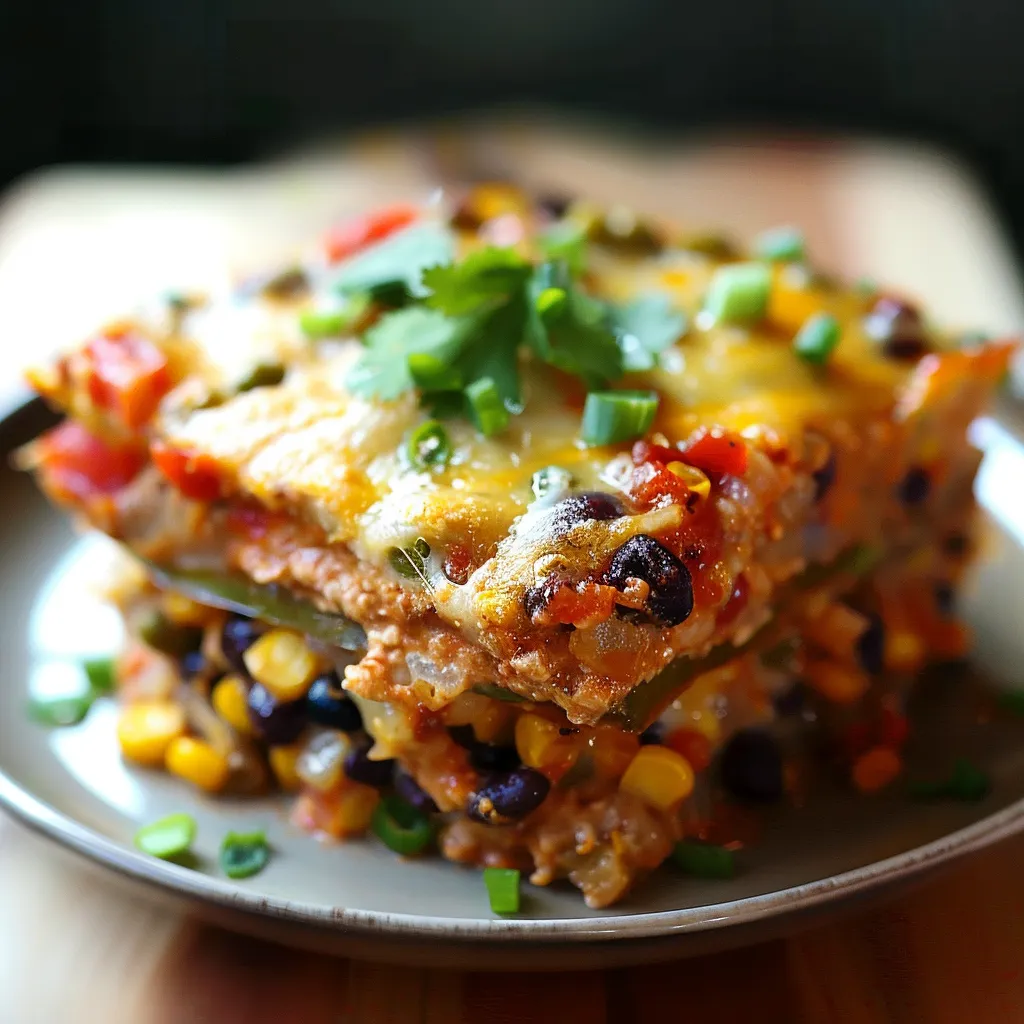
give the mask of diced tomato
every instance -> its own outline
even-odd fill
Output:
[[[472,561],[473,555],[471,549],[465,545],[456,543],[450,545],[446,554],[443,566],[444,573],[447,578],[458,585],[462,585],[467,582],[472,571]]]
[[[613,613],[617,596],[615,588],[591,582],[587,582],[574,587],[567,584],[558,588],[553,594],[543,610],[534,621],[544,625],[561,624],[572,624],[578,627],[590,626],[608,619]]]
[[[338,225],[328,234],[324,242],[327,259],[333,263],[349,257],[369,245],[384,239],[393,233],[409,225],[419,217],[420,212],[416,207],[406,204],[395,204]]]
[[[746,470],[748,462],[748,452],[746,444],[741,439],[716,430],[702,430],[677,456],[678,460],[695,467],[710,475],[741,475]]]
[[[144,451],[136,446],[111,444],[95,436],[78,423],[66,421],[44,435],[39,442],[41,469],[47,485],[55,491],[70,498],[86,499],[95,495],[114,493],[126,485],[135,477],[146,461]]]
[[[905,743],[909,733],[909,724],[906,717],[888,705],[884,705],[882,709],[878,729],[879,742],[883,746],[898,749]]]
[[[151,445],[151,456],[154,463],[163,475],[186,497],[199,501],[215,501],[223,495],[223,479],[217,461],[203,453],[195,453],[174,448],[159,440]]]
[[[634,464],[638,466],[648,462],[664,465],[674,461],[680,461],[681,450],[671,447],[651,444],[643,440],[635,442],[631,453]]]
[[[144,425],[152,417],[160,401],[172,386],[166,357],[152,342],[138,334],[118,329],[92,340],[85,346],[84,355],[88,363],[87,389],[95,405],[111,413],[129,430],[134,430]]]
[[[634,501],[641,506],[652,507],[659,504],[675,504],[686,505],[690,495],[689,487],[681,478],[653,460],[636,466],[626,486],[626,491]]]
[[[711,761],[711,743],[705,734],[696,729],[680,728],[672,731],[666,735],[663,745],[671,749],[685,758],[696,772],[700,772],[707,768]]]

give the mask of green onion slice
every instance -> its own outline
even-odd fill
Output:
[[[959,758],[955,761],[952,771],[946,779],[914,783],[909,788],[910,796],[917,799],[949,799],[973,802],[983,799],[991,791],[991,780],[988,774],[965,758]]]
[[[94,695],[112,693],[115,687],[115,666],[114,659],[109,657],[86,659],[82,666],[88,680],[91,691]]]
[[[375,808],[371,821],[372,830],[388,848],[399,854],[407,856],[420,853],[430,844],[434,832],[429,818],[418,810],[396,796],[390,795],[382,798]]]
[[[520,871],[516,869],[509,869],[488,867],[484,869],[483,873],[485,885],[487,889],[492,912],[499,914],[510,914],[517,913],[520,908]]]
[[[184,813],[175,813],[140,828],[136,833],[134,839],[136,847],[146,854],[162,859],[171,859],[186,853],[195,839],[197,828],[194,818]]]
[[[505,430],[509,422],[509,413],[505,406],[494,380],[489,377],[482,377],[470,384],[465,390],[474,421],[479,430],[486,436],[492,436]]]
[[[300,329],[307,338],[314,340],[329,337],[340,337],[352,331],[368,312],[372,301],[368,294],[356,293],[339,303],[335,303],[329,306],[310,308],[302,311],[299,316]]]
[[[833,315],[825,313],[817,313],[808,318],[801,327],[794,340],[793,346],[797,355],[807,362],[817,365],[824,365],[839,342],[841,333],[839,322]]]
[[[406,357],[409,373],[415,385],[422,391],[429,392],[440,391],[444,392],[462,390],[464,380],[458,370],[437,356],[429,353],[412,353]]]
[[[255,831],[250,833],[240,833],[228,832],[222,842],[219,853],[219,863],[226,876],[235,879],[248,878],[260,872],[269,861],[270,851],[264,831]]]
[[[95,699],[95,694],[91,691],[86,693],[49,698],[31,698],[28,705],[28,715],[34,721],[45,726],[62,727],[78,724],[86,717]]]
[[[719,268],[713,276],[709,286],[705,306],[717,322],[740,323],[758,320],[764,316],[767,309],[771,286],[771,270],[765,263],[750,262],[732,264]]]
[[[760,258],[775,262],[798,262],[804,259],[806,251],[805,240],[802,232],[792,226],[784,226],[771,229],[763,233],[756,239],[754,248],[756,253]]]
[[[425,422],[412,431],[407,442],[407,451],[411,465],[418,470],[425,470],[435,466],[442,467],[448,463],[452,450],[447,432],[440,422],[432,419]]]
[[[733,852],[723,847],[703,842],[685,840],[676,844],[670,856],[673,862],[685,872],[698,877],[724,879],[733,877],[735,870],[735,861]]]
[[[619,390],[621,391],[591,392],[586,397],[581,428],[581,437],[588,446],[603,445],[632,440],[643,436],[653,423],[659,401],[657,394],[651,391]]]

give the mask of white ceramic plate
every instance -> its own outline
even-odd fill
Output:
[[[821,793],[804,808],[774,811],[759,842],[740,856],[741,871],[730,881],[695,881],[665,868],[612,910],[590,912],[568,884],[543,889],[526,886],[522,914],[505,920],[490,913],[479,873],[432,858],[403,862],[372,840],[325,847],[289,825],[281,801],[206,799],[161,774],[124,766],[116,750],[113,706],[99,704],[81,726],[49,731],[28,722],[23,711],[29,686],[60,687],[75,673],[80,657],[111,651],[119,640],[119,622],[90,593],[90,584],[105,570],[104,540],[76,538],[25,477],[3,468],[0,581],[0,802],[28,824],[162,898],[180,900],[224,924],[300,944],[370,957],[430,963],[518,966],[605,965],[699,952],[765,937],[862,895],[887,890],[1024,827],[1024,720],[976,724],[974,686],[937,682],[921,696],[909,755],[913,771],[939,771],[955,753],[969,756],[992,773],[994,792],[980,804],[914,804],[898,790],[865,800],[838,789]],[[1015,503],[1024,500],[1024,450],[992,420],[978,432],[988,449],[978,493],[994,519],[993,545],[966,601],[979,635],[979,660],[990,674],[1013,683],[1013,669],[1024,661],[1024,533]],[[189,870],[145,857],[133,849],[132,836],[139,825],[178,809],[194,814],[199,824],[198,853],[205,867]],[[265,827],[276,853],[265,872],[239,884],[221,877],[215,867],[218,843],[226,830]],[[0,450],[9,451],[48,423],[44,409],[31,403],[0,423]]]

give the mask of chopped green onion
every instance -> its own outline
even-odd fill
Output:
[[[838,320],[829,313],[817,313],[808,318],[801,327],[796,336],[793,344],[796,354],[809,363],[820,365],[825,363],[839,342],[841,332]]]
[[[238,383],[236,388],[239,393],[263,387],[274,386],[281,383],[285,375],[285,367],[279,363],[259,363]]]
[[[425,575],[426,560],[431,550],[426,540],[421,537],[416,540],[412,546],[406,548],[396,547],[389,550],[388,559],[393,569],[402,577],[408,579],[423,579]]]
[[[747,262],[727,265],[716,270],[710,282],[705,305],[717,322],[747,322],[757,320],[764,316],[767,309],[771,286],[771,269],[764,263]]]
[[[949,782],[949,792],[951,796],[959,800],[976,801],[985,797],[991,789],[991,781],[987,774],[968,760],[964,758],[958,758],[954,764],[953,770]]]
[[[1011,690],[999,694],[997,698],[997,702],[1000,707],[1018,716],[1024,717],[1024,690]]]
[[[803,234],[797,228],[787,226],[772,229],[761,234],[755,241],[755,252],[760,258],[774,262],[797,262],[803,260],[805,256],[805,240]]]
[[[88,659],[83,662],[83,668],[89,683],[90,688],[93,694],[105,694],[110,693],[114,690],[115,680],[115,671],[114,660],[109,657]]]
[[[226,876],[235,879],[248,878],[260,872],[269,861],[270,849],[263,830],[249,833],[241,833],[228,832],[222,842],[219,853],[219,863]]]
[[[561,467],[553,465],[542,468],[534,473],[531,482],[531,486],[534,496],[539,500],[550,496],[566,494],[573,484],[573,476],[569,471]]]
[[[429,819],[418,810],[396,796],[390,795],[382,798],[375,808],[371,821],[372,830],[388,848],[399,854],[407,856],[422,852],[432,842],[433,830]]]
[[[428,420],[412,431],[407,443],[407,452],[412,466],[420,471],[435,466],[443,467],[449,461],[451,454],[451,445],[446,429],[436,420]]]
[[[651,391],[622,391],[590,392],[586,397],[581,428],[581,438],[589,446],[610,444],[639,438],[645,434],[653,422],[659,403],[658,395]]]
[[[509,413],[504,404],[493,379],[489,377],[482,377],[469,385],[464,391],[470,406],[474,420],[479,430],[486,436],[492,436],[505,430],[509,422]]]
[[[487,889],[492,912],[499,914],[510,914],[517,913],[520,908],[520,871],[516,869],[493,868],[489,867],[484,869],[484,881]]]
[[[965,758],[959,758],[955,761],[952,771],[946,779],[921,782],[912,784],[909,789],[910,796],[919,799],[939,799],[943,798],[974,802],[983,799],[991,791],[991,780],[987,774]]]
[[[202,640],[203,630],[198,627],[183,626],[173,622],[166,616],[155,609],[151,609],[142,617],[137,626],[138,635],[146,645],[162,653],[175,657],[181,657],[190,652],[199,648]]]
[[[197,828],[196,822],[190,815],[183,813],[175,813],[140,828],[136,833],[134,839],[136,847],[146,854],[162,859],[171,859],[186,853],[195,839]]]
[[[725,879],[733,877],[735,870],[735,865],[733,852],[723,847],[707,843],[694,841],[683,841],[676,844],[671,853],[672,861],[684,871],[697,877]]]
[[[427,353],[412,353],[407,358],[409,373],[415,385],[424,392],[447,391],[460,391],[463,386],[462,376],[457,369],[437,356]]]
[[[49,726],[62,727],[77,724],[86,717],[95,699],[93,691],[86,693],[49,698],[34,698],[29,700],[28,713],[30,718],[40,724]]]
[[[351,331],[365,316],[369,309],[372,301],[369,295],[357,292],[341,302],[327,307],[306,309],[299,314],[299,325],[304,335],[312,340],[328,337],[340,337]]]

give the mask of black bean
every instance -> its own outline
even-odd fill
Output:
[[[307,715],[312,722],[347,733],[356,731],[362,728],[362,719],[358,707],[342,690],[340,678],[337,673],[332,671],[318,676],[311,685],[306,697]]]
[[[372,744],[368,742],[354,746],[346,756],[344,763],[345,775],[352,780],[367,785],[379,788],[385,787],[391,784],[396,764],[395,760],[391,759],[379,760],[370,760],[367,755]]]
[[[782,756],[776,741],[768,732],[760,729],[746,729],[738,732],[729,739],[722,752],[719,766],[722,783],[730,794],[742,800],[754,802],[771,802],[782,798],[784,788]]]
[[[179,669],[182,676],[187,679],[198,675],[203,672],[206,666],[206,660],[201,650],[197,649],[184,654],[179,660]]]
[[[926,500],[930,491],[931,483],[930,477],[926,470],[920,467],[911,467],[904,476],[898,487],[899,498],[904,504],[912,506],[919,504]]]
[[[621,590],[629,578],[638,578],[647,583],[650,588],[646,609],[650,616],[662,625],[675,626],[686,620],[694,609],[692,578],[686,566],[671,552],[652,537],[640,534],[631,538],[615,552],[605,578],[607,583]]]
[[[304,701],[280,702],[264,687],[258,683],[254,683],[248,692],[247,703],[250,720],[257,735],[269,746],[277,746],[288,745],[296,740],[307,724],[306,707]]]
[[[470,751],[470,764],[479,771],[488,772],[495,772],[508,771],[519,766],[520,758],[517,749],[513,746],[502,746],[483,743],[478,743]]]
[[[477,770],[486,772],[507,771],[518,766],[520,762],[518,752],[514,746],[504,746],[488,744],[477,739],[471,725],[450,726],[448,731],[453,740],[469,752],[470,762]]]
[[[962,534],[950,534],[943,542],[943,549],[946,554],[952,557],[957,558],[964,556],[969,549],[969,538]]]
[[[424,813],[432,813],[438,810],[436,803],[419,785],[411,775],[399,768],[395,773],[394,780],[394,787],[397,794],[409,804]]]
[[[782,717],[799,715],[804,709],[807,702],[807,689],[802,683],[796,682],[773,698],[773,705],[777,714]]]
[[[232,616],[226,620],[222,628],[221,639],[221,652],[231,668],[245,677],[249,676],[242,656],[261,634],[261,629],[254,620],[241,616]]]
[[[867,332],[881,344],[885,354],[895,359],[906,360],[916,360],[927,351],[930,346],[924,323],[919,310],[911,304],[890,296],[882,296],[875,303],[868,315],[865,325]]]
[[[861,665],[866,671],[872,674],[877,674],[881,672],[884,664],[884,652],[885,632],[883,622],[879,616],[873,615],[866,630],[858,639],[856,643],[856,652]]]
[[[655,722],[640,734],[639,739],[641,745],[657,745],[662,743],[664,736],[664,726],[659,722]]]
[[[543,611],[559,589],[564,585],[565,581],[560,577],[554,576],[547,579],[544,583],[528,588],[523,595],[523,603],[527,616],[532,619]]]
[[[945,616],[949,616],[953,614],[955,601],[955,593],[951,584],[947,581],[940,581],[934,585],[934,594],[936,605],[941,614]]]
[[[572,204],[572,199],[564,195],[558,194],[543,194],[537,198],[536,203],[538,209],[546,213],[555,220],[562,219]]]
[[[547,778],[536,770],[524,767],[505,773],[492,775],[484,780],[480,788],[471,795],[466,809],[469,817],[487,824],[504,824],[524,818],[543,803],[550,789],[550,784]]]
[[[836,459],[835,452],[831,451],[826,461],[822,467],[812,473],[812,477],[815,483],[815,500],[819,501],[828,491],[834,482],[836,475]]]
[[[595,491],[576,494],[566,498],[555,506],[556,517],[554,527],[556,531],[567,529],[582,521],[604,521],[622,517],[626,513],[621,500],[613,494]]]

